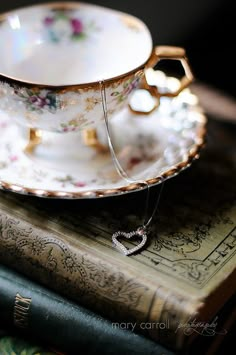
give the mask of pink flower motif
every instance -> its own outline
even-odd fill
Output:
[[[13,162],[14,162],[18,160],[18,156],[14,155],[12,156],[10,156],[10,161]]]
[[[72,19],[71,20],[71,25],[73,30],[73,34],[76,35],[81,34],[83,31],[83,26],[82,22],[78,19],[74,19],[76,18]]]
[[[137,87],[139,83],[139,79],[136,78],[130,83],[129,84],[125,89],[123,93],[125,95],[129,95],[132,91],[133,89],[137,88]]]
[[[84,187],[87,185],[85,183],[81,182],[78,182],[74,183],[74,186],[77,187]]]
[[[32,104],[34,104],[39,107],[42,108],[47,105],[49,104],[49,100],[45,97],[42,97],[34,95],[30,97],[29,100]]]
[[[44,24],[47,26],[51,26],[54,22],[54,18],[52,17],[46,17],[44,20]]]
[[[6,128],[7,126],[7,122],[1,122],[0,124],[0,128]]]

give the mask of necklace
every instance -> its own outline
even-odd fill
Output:
[[[141,181],[132,179],[126,172],[122,167],[116,155],[111,136],[109,127],[108,116],[106,89],[104,79],[100,83],[100,87],[102,106],[109,149],[111,154],[112,159],[115,167],[120,177],[129,183],[139,183],[142,187],[147,189],[147,193],[145,207],[145,215],[143,225],[138,227],[136,230],[129,232],[119,231],[115,232],[112,236],[112,240],[116,248],[118,248],[121,252],[127,256],[131,255],[137,252],[143,248],[147,241],[148,237],[148,229],[154,217],[157,212],[164,186],[165,181],[163,177],[161,177],[161,186],[153,210],[149,216],[148,209],[149,211],[150,195],[151,189],[149,183],[146,181]],[[121,238],[130,240],[130,239],[136,237],[141,238],[141,242],[134,247],[130,249],[125,246],[119,239]]]

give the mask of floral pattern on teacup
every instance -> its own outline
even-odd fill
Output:
[[[117,104],[124,102],[129,96],[134,89],[138,87],[140,81],[140,77],[138,76],[136,76],[136,77],[128,79],[128,80],[124,82],[121,88],[117,90],[112,92],[111,95],[115,100]]]
[[[54,43],[58,43],[65,39],[78,40],[82,40],[86,38],[90,32],[94,32],[100,29],[95,25],[95,21],[91,21],[87,22],[72,11],[66,10],[52,10],[48,15],[44,17],[43,22],[44,27],[46,31],[47,36],[50,42]]]
[[[0,82],[0,109],[4,111],[8,116],[12,118],[18,123],[29,127],[47,131],[65,133],[63,132],[79,131],[90,127],[94,128],[104,120],[104,113],[102,107],[102,101],[101,88],[97,85],[85,88],[78,87],[52,88],[33,87],[20,86],[16,84],[9,84],[5,82]],[[106,83],[105,92],[106,90],[107,112],[109,118],[120,110],[126,105],[132,92],[138,85],[143,74],[143,70],[118,80]]]
[[[114,191],[119,194],[129,190],[129,185],[119,177],[109,154],[88,154],[88,148],[81,143],[79,136],[71,134],[71,138],[66,135],[58,135],[57,138],[62,139],[60,146],[63,152],[63,145],[68,148],[67,143],[72,142],[68,150],[69,154],[58,156],[58,144],[54,145],[54,135],[44,132],[44,139],[42,143],[42,155],[34,154],[30,158],[24,152],[26,142],[24,134],[20,134],[12,118],[2,112],[0,116],[0,185],[5,186],[11,190],[17,191],[15,186],[24,186],[22,192],[41,196],[42,191],[47,195],[60,197],[82,197],[101,196]],[[192,151],[197,156],[199,147],[205,135],[205,118],[194,101],[194,97],[190,92],[186,91],[177,98],[161,102],[161,109],[154,112],[148,120],[136,120],[134,125],[134,116],[125,109],[118,119],[112,122],[112,131],[118,142],[116,154],[125,171],[138,180],[156,179],[161,173],[171,176],[190,163],[186,157],[192,158]],[[57,195],[56,191],[62,191],[65,195]],[[77,143],[79,154],[74,154]],[[54,163],[54,157],[58,157],[58,160]],[[55,121],[57,114],[51,121]],[[3,89],[1,94],[5,94]],[[126,185],[125,189],[121,188]]]
[[[50,113],[55,113],[58,108],[60,108],[60,103],[58,99],[57,95],[49,90],[41,90],[39,89],[33,90],[25,88],[23,89],[19,89],[15,88],[14,92],[16,96],[16,98],[25,103],[26,108],[30,111],[35,111],[39,113],[43,113],[45,111],[52,112]]]
[[[68,121],[69,122],[64,122],[60,124],[59,132],[75,132],[81,130],[82,126],[83,126],[84,129],[87,123],[87,120],[84,115],[85,114],[79,114],[74,118]]]

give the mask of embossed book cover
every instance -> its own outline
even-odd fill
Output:
[[[143,215],[143,204],[145,200],[143,193],[96,201],[65,202],[40,200],[28,197],[19,196],[1,191],[0,208],[0,261],[30,277],[108,317],[118,326],[122,324],[135,325],[133,330],[142,332],[159,342],[175,348],[181,348],[186,344],[191,342],[196,333],[185,326],[196,320],[204,322],[212,320],[227,301],[235,293],[236,269],[236,187],[235,183],[236,167],[235,127],[223,125],[219,123],[210,123],[208,144],[199,161],[194,164],[192,168],[166,183],[157,217],[153,224],[148,247],[138,254],[126,258],[115,249],[111,242],[111,235],[118,230],[130,230],[139,225]],[[134,244],[130,240],[129,247]]]

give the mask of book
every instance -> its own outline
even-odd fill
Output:
[[[214,319],[209,322],[195,328],[193,326],[192,330],[201,334],[201,336],[197,337],[193,343],[191,347],[185,355],[197,355],[201,353],[208,355],[217,355],[226,354],[230,353],[229,349],[233,347],[233,342],[232,335],[236,329],[236,295],[234,295],[224,306],[218,313]]]
[[[214,318],[218,311],[236,291],[236,208],[235,199],[236,195],[235,126],[212,121],[209,126],[208,144],[199,161],[194,163],[191,169],[166,182],[157,218],[153,221],[148,247],[138,254],[130,257],[123,256],[111,245],[111,235],[118,230],[133,230],[141,224],[144,212],[145,191],[109,199],[76,201],[38,199],[28,196],[19,196],[6,192],[0,192],[0,261],[39,282],[100,314],[109,318],[117,328],[125,328],[144,333],[156,341],[174,349],[188,348],[195,338],[196,332],[188,331],[193,320],[207,322]],[[158,193],[158,187],[151,190],[154,198]]]
[[[134,354],[173,355],[173,353],[152,341],[144,337],[131,332],[116,328],[108,321],[86,309],[31,281],[8,268],[0,265],[0,314],[2,324],[11,328],[15,328],[21,330],[22,334],[39,338],[41,342],[48,344],[52,347],[68,354],[78,354],[81,349],[86,349],[86,353],[91,355],[100,353],[105,354]]]

